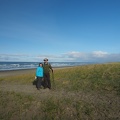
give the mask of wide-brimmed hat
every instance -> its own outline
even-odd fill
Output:
[[[44,61],[48,61],[47,57],[46,59],[45,57]]]

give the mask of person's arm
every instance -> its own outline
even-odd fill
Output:
[[[50,63],[49,66],[49,67],[53,73],[53,69]]]
[[[37,78],[38,67],[36,70],[36,76]]]

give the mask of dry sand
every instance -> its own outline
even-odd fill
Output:
[[[24,69],[20,70],[14,70],[4,71],[0,71],[0,77],[9,76],[19,75],[24,74],[31,73],[35,73],[35,70],[37,69]]]

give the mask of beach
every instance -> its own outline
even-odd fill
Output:
[[[19,75],[31,73],[35,73],[35,70],[37,69],[23,69],[21,70],[10,70],[4,71],[0,71],[0,77],[10,76]]]
[[[0,77],[11,76],[20,75],[25,74],[29,74],[27,73],[31,74],[29,73],[35,73],[36,72],[36,68],[32,68],[34,69],[26,69],[12,70],[0,71]],[[56,67],[52,69],[54,70],[59,69],[72,68],[74,67],[72,66],[73,67],[69,66],[65,66],[67,67]]]

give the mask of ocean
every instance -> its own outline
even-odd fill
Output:
[[[0,71],[13,70],[27,69],[31,69],[39,67],[38,66],[39,62],[0,62]],[[96,64],[92,62],[50,62],[50,63],[53,68],[60,67],[76,66],[85,65],[92,64]]]

